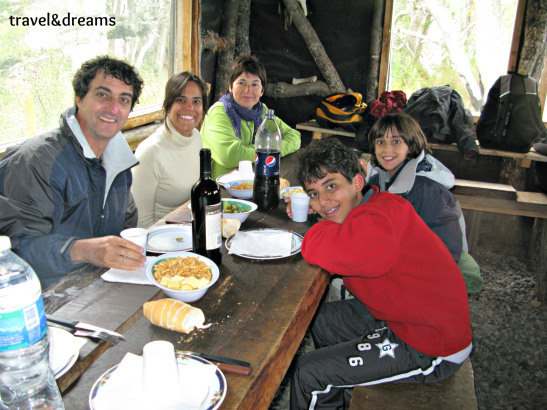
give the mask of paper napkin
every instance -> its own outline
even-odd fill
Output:
[[[92,402],[93,410],[115,410],[124,409],[141,410],[153,408],[164,410],[201,409],[201,404],[209,401],[210,387],[216,376],[216,366],[188,360],[188,363],[177,363],[172,343],[164,341],[156,341],[148,344],[143,348],[143,357],[127,353],[116,369],[102,387],[98,391]]]
[[[110,269],[104,273],[101,277],[104,280],[110,282],[128,283],[132,284],[153,285],[148,279],[146,275],[146,267],[154,257],[147,257],[144,267],[140,269],[135,271],[131,271],[115,269]]]
[[[292,233],[288,232],[274,232],[270,234],[259,233],[260,231],[254,232],[250,231],[240,231],[235,234],[230,247],[229,253],[259,257],[282,257],[291,255],[292,243]]]

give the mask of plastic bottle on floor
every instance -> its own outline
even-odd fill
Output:
[[[47,332],[47,324],[39,279],[30,265],[11,251],[10,237],[0,236],[0,409],[64,409],[61,396],[49,363],[49,342]]]

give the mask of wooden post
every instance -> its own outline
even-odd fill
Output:
[[[345,93],[346,89],[336,69],[330,60],[320,40],[312,26],[305,16],[300,4],[295,0],[282,0],[291,15],[294,23],[297,29],[303,38],[316,64],[323,76],[332,93],[337,92]]]

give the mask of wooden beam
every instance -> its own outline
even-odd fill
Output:
[[[508,71],[512,71],[516,72],[518,68],[518,64],[520,47],[521,41],[523,34],[524,19],[525,15],[526,4],[527,0],[518,0],[518,3],[515,17],[515,21],[511,46],[510,51],[508,66]]]
[[[193,72],[201,76],[201,68],[200,64],[201,48],[200,34],[201,30],[201,4],[200,0],[193,0],[192,9],[192,25],[191,54],[191,67]]]
[[[390,62],[391,29],[392,25],[394,0],[386,0],[384,16],[384,25],[382,39],[382,50],[381,54],[378,87],[378,99],[382,92],[386,91],[387,83],[387,79],[389,74]]]
[[[192,70],[192,32],[193,34],[192,19],[193,14],[192,12],[193,4],[193,0],[183,0],[182,9],[182,20],[183,18],[182,27],[182,41],[178,47],[182,47],[182,70]]]

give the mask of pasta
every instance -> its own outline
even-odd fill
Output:
[[[237,190],[249,190],[253,189],[253,184],[241,183],[239,184],[230,186],[230,189]]]
[[[163,260],[155,265],[153,269],[153,275],[160,285],[167,287],[174,290],[194,290],[202,288],[208,285],[212,278],[211,268],[197,257],[177,257]]]

